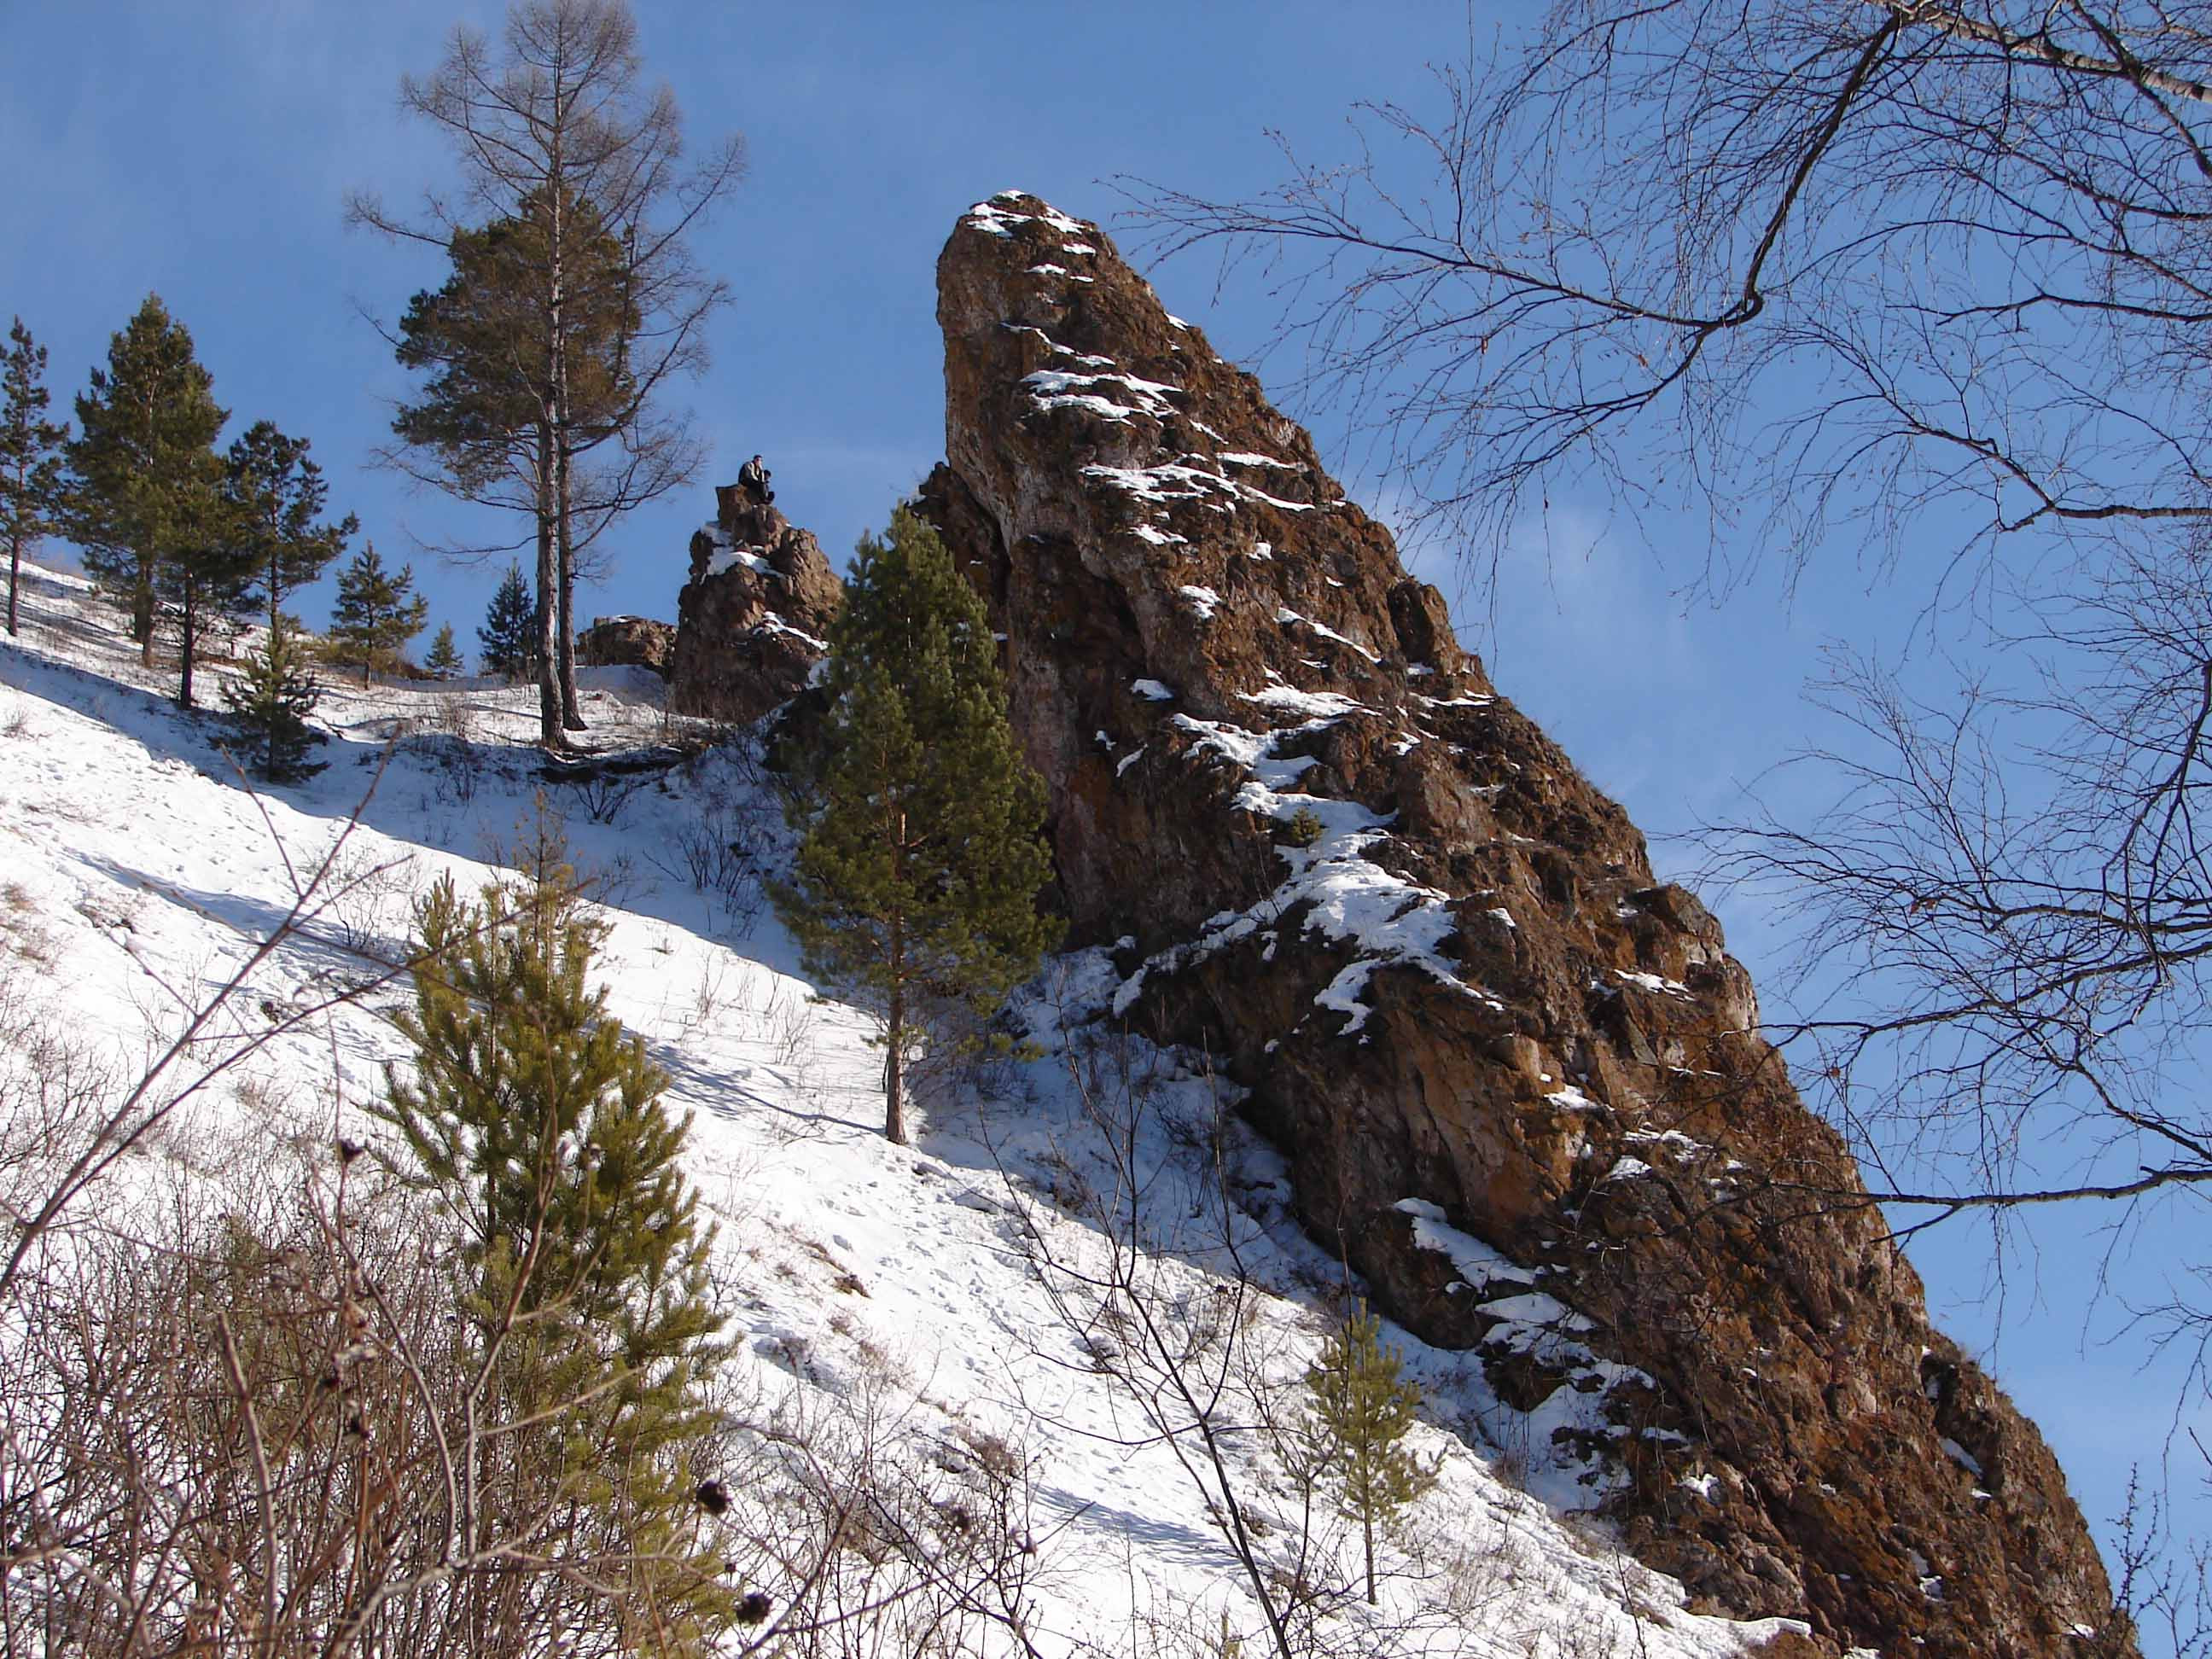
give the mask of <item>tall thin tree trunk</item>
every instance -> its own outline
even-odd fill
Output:
[[[1373,1606],[1377,1604],[1374,1545],[1373,1518],[1371,1513],[1364,1512],[1362,1516],[1365,1557],[1365,1598],[1368,1604]]]
[[[557,554],[560,575],[558,619],[559,675],[564,727],[570,732],[586,729],[575,684],[573,556],[570,538],[570,458],[563,457],[561,465]]]
[[[141,646],[141,666],[149,670],[155,665],[155,624],[157,611],[153,586],[153,558],[143,554],[139,556],[138,569],[133,590],[132,631]]]
[[[902,987],[895,985],[890,994],[884,1079],[886,1137],[896,1145],[908,1144],[903,1099],[902,1053],[904,1031]],[[895,935],[899,927],[895,920],[893,928]]]
[[[902,1067],[904,1033],[903,955],[903,911],[895,909],[890,918],[889,949],[890,983],[885,1084],[886,1137],[895,1144],[904,1146],[908,1139],[904,1113]]]
[[[550,260],[549,303],[550,386],[553,413],[553,502],[556,516],[556,594],[554,609],[556,625],[555,668],[561,702],[561,718],[563,732],[584,729],[574,684],[573,611],[573,566],[571,454],[573,411],[567,336],[566,240],[567,221],[560,134],[556,130],[552,149],[548,206],[550,220],[548,249]]]
[[[536,582],[537,667],[540,703],[540,744],[551,751],[566,747],[558,683],[555,638],[557,618],[555,517],[552,503],[552,435],[549,423],[541,427],[538,442],[537,493],[538,497]]]
[[[180,634],[180,682],[178,701],[180,707],[189,708],[194,706],[193,673],[198,623],[197,584],[189,580],[185,583]]]
[[[21,559],[25,538],[19,526],[9,537],[9,574],[7,619],[7,631],[13,637],[19,630],[18,602]],[[19,462],[12,485],[18,514],[27,513],[27,460]]]

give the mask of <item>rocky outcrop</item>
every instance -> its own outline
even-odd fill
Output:
[[[583,665],[595,666],[640,665],[665,677],[678,635],[677,627],[663,622],[631,616],[598,618],[577,636],[577,659]]]
[[[1247,1110],[1288,1156],[1301,1221],[1359,1271],[1388,1311],[1430,1341],[1478,1352],[1500,1397],[1524,1413],[1531,1454],[1619,1522],[1632,1548],[1718,1609],[1809,1619],[1826,1648],[1960,1656],[2073,1654],[2108,1615],[2110,1592],[2093,1543],[2040,1436],[1927,1320],[1923,1295],[1838,1137],[1800,1104],[1780,1060],[1759,1036],[1753,988],[1699,901],[1654,878],[1640,834],[1496,688],[1455,640],[1440,596],[1404,574],[1388,532],[1344,497],[1304,433],[1159,302],[1095,227],[1010,193],[963,216],[938,267],[946,357],[948,460],[925,486],[925,506],[995,609],[1020,740],[1051,787],[1050,831],[1075,938],[1114,946],[1125,979],[1116,1008],[1170,1040],[1201,1042],[1249,1092]]]
[[[692,537],[689,579],[678,599],[679,620],[668,669],[672,711],[733,723],[748,723],[781,706],[802,690],[827,649],[824,635],[842,599],[842,586],[811,532],[793,527],[773,506],[749,502],[733,485],[717,489],[717,517]]]

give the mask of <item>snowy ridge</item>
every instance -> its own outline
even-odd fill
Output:
[[[1115,1035],[1104,1014],[1126,990],[1103,951],[1068,956],[1029,994],[1021,1012],[1048,1055],[935,1100],[918,1149],[884,1142],[866,1022],[853,1010],[814,1005],[781,931],[684,880],[668,849],[750,799],[743,755],[714,750],[612,799],[544,784],[526,740],[535,717],[528,687],[332,687],[325,773],[298,787],[249,793],[214,744],[214,724],[173,712],[80,582],[34,570],[24,638],[0,648],[0,974],[64,1013],[74,1032],[126,1063],[193,998],[239,967],[292,902],[301,872],[336,846],[346,893],[258,969],[221,1039],[245,1054],[236,1082],[208,1093],[198,1115],[228,1133],[374,1136],[362,1109],[405,1045],[377,1009],[349,1004],[269,1040],[261,1008],[307,1005],[408,929],[410,897],[441,873],[470,889],[498,873],[480,854],[550,788],[580,867],[605,881],[599,978],[673,1080],[670,1107],[695,1116],[688,1158],[736,1285],[732,1365],[762,1398],[825,1423],[870,1409],[921,1464],[988,1437],[1030,1461],[1026,1521],[1036,1556],[1028,1639],[1046,1656],[1130,1652],[1164,1625],[1258,1642],[1259,1611],[1177,1457],[1133,1417],[1108,1325],[1073,1329],[1048,1295],[1038,1258],[1080,1271],[1113,1253],[1102,1217],[1118,1172],[1094,1120],[1103,1109],[1136,1113],[1136,1176],[1170,1199],[1145,1220],[1143,1269],[1163,1308],[1203,1311],[1229,1283],[1223,1240],[1188,1218],[1212,1168],[1193,1146],[1224,1146],[1251,1311],[1230,1335],[1246,1356],[1219,1407],[1225,1444],[1270,1565],[1287,1566],[1298,1504],[1250,1425],[1254,1389],[1291,1391],[1317,1350],[1327,1312],[1308,1288],[1338,1272],[1291,1224],[1280,1160],[1243,1133],[1202,1066]],[[1475,1445],[1512,1443],[1540,1492],[1553,1480],[1548,1425],[1508,1413],[1457,1356],[1389,1332],[1430,1398],[1417,1448],[1441,1460],[1439,1482],[1387,1551],[1381,1608],[1346,1600],[1322,1628],[1339,1651],[1470,1659],[1553,1659],[1601,1652],[1692,1659],[1742,1654],[1792,1626],[1691,1615],[1683,1592],[1507,1483]],[[1440,902],[1360,856],[1385,830],[1360,809],[1290,793],[1301,766],[1271,753],[1279,736],[1193,721],[1211,748],[1246,771],[1239,805],[1281,817],[1309,806],[1326,826],[1269,904],[1383,961],[1432,951]],[[586,679],[592,742],[641,747],[665,730],[652,677],[617,672]],[[1527,1270],[1496,1271],[1437,1216],[1403,1206],[1480,1294],[1529,1287],[1484,1305],[1536,1331]],[[183,1120],[118,1181],[194,1167],[197,1129]],[[1340,1533],[1308,1567],[1348,1584],[1358,1550]],[[1012,1651],[1003,1630],[982,1628],[975,1652]],[[1228,927],[1272,926],[1257,910]],[[1097,1076],[1139,1079],[1101,1093]]]

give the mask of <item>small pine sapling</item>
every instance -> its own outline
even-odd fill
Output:
[[[477,632],[483,672],[514,682],[534,677],[537,671],[536,607],[528,585],[518,566],[511,564],[488,607],[484,623]]]
[[[694,1463],[718,1431],[706,1385],[726,1351],[707,1281],[712,1236],[682,1165],[690,1118],[672,1118],[660,1103],[671,1079],[608,1011],[606,992],[590,984],[592,956],[605,929],[588,916],[557,825],[540,803],[539,820],[520,851],[519,876],[486,885],[472,903],[444,879],[419,906],[415,1006],[397,1019],[415,1050],[410,1067],[390,1069],[382,1115],[404,1143],[404,1173],[442,1197],[465,1229],[464,1341],[486,1370],[486,1394],[517,1427],[489,1438],[482,1468],[470,1472],[487,1529],[515,1528],[542,1552],[594,1564],[590,1607],[608,1599],[623,1629],[655,1628],[654,1653],[705,1652],[735,1616],[735,1592],[720,1581],[720,1554],[699,1536]]]
[[[428,600],[413,592],[411,565],[390,573],[370,542],[340,574],[331,632],[343,660],[359,665],[365,686],[374,667],[396,663],[407,642],[421,632],[428,620]]]
[[[449,622],[440,628],[424,659],[424,668],[436,678],[442,680],[458,678],[464,672],[465,663],[455,640],[452,626]]]
[[[324,764],[307,758],[321,738],[307,726],[307,718],[319,702],[322,689],[309,670],[308,657],[297,623],[280,615],[276,625],[269,629],[260,648],[246,660],[241,676],[222,688],[224,701],[251,747],[251,770],[267,781],[295,782],[324,769]]]
[[[1364,1548],[1366,1601],[1377,1601],[1375,1538],[1435,1483],[1437,1468],[1402,1445],[1422,1398],[1419,1386],[1401,1379],[1400,1353],[1379,1343],[1380,1322],[1362,1303],[1339,1326],[1309,1371],[1301,1450],[1308,1470],[1334,1488],[1339,1512],[1360,1524]]]

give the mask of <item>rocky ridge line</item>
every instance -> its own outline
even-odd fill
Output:
[[[1250,1094],[1245,1109],[1290,1159],[1298,1219],[1361,1273],[1388,1313],[1433,1344],[1472,1350],[1526,1425],[1533,1457],[1620,1522],[1631,1548],[1720,1610],[1808,1618],[1829,1648],[1970,1656],[2132,1652],[2124,1633],[2090,1644],[2111,1607],[2102,1563],[2034,1426],[1928,1322],[1921,1285],[1872,1206],[1808,1200],[1802,1190],[1863,1191],[1838,1138],[1803,1108],[1758,1027],[1753,988],[1694,896],[1654,880],[1641,836],[1458,647],[1442,598],[1404,573],[1391,539],[1322,469],[1310,437],[1159,301],[1096,227],[1008,191],[963,216],[938,266],[947,384],[947,460],[924,486],[925,507],[994,608],[1020,740],[1048,783],[1058,878],[1077,942],[1112,944],[1125,978],[1115,1010],[1165,1040],[1201,1043]]]

